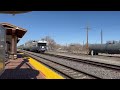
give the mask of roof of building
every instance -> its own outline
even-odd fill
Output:
[[[17,35],[18,38],[22,38],[27,31],[27,30],[17,26],[7,23],[0,23],[4,28],[5,26],[6,32],[6,34],[9,35],[13,35],[13,33]]]
[[[0,11],[0,13],[7,14],[14,14],[12,15],[17,14],[18,14],[30,12],[31,11]]]

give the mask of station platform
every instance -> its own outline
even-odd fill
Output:
[[[17,55],[17,59],[13,60],[9,59],[5,64],[5,69],[4,73],[0,76],[0,79],[61,79],[64,78],[53,71],[43,65],[42,65],[38,62],[34,60],[31,58],[27,59],[29,58],[25,57],[24,58],[24,54],[20,53]]]
[[[32,65],[31,66],[27,59],[21,58],[19,58],[15,60],[8,60],[5,64],[5,69],[4,73],[0,76],[0,79],[46,79],[41,75],[40,71],[39,71],[35,69],[34,68]]]

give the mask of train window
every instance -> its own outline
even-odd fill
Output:
[[[38,43],[38,46],[46,46],[46,43]]]
[[[5,40],[6,37],[6,33],[5,29],[1,24],[0,27],[0,76],[4,70],[5,58],[5,46],[6,38]]]

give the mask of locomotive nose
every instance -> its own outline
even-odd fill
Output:
[[[44,48],[44,46],[41,47]]]

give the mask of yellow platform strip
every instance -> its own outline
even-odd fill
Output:
[[[44,65],[34,59],[30,57],[29,56],[29,60],[28,58],[30,64],[37,70],[41,72],[42,72],[42,73],[46,79],[64,79],[64,78],[55,72]]]

